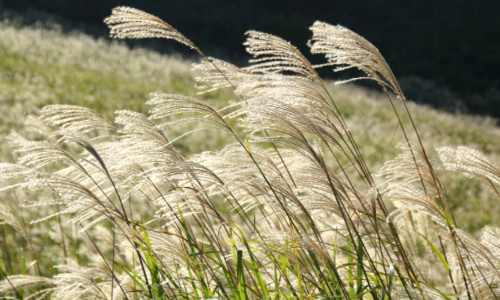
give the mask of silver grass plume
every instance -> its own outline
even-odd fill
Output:
[[[494,255],[496,259],[500,259],[500,228],[495,227],[491,226],[486,226],[483,230],[482,232],[481,241]]]
[[[411,149],[404,145],[398,145],[398,148],[405,150],[412,150],[411,152],[407,152],[399,155],[395,158],[384,163],[383,167],[378,171],[377,176],[385,177],[388,183],[397,183],[401,182],[408,183],[413,183],[422,180],[435,188],[438,192],[443,193],[442,183],[438,180],[427,162],[425,154],[418,149]]]
[[[445,169],[460,172],[468,176],[479,180],[490,188],[494,192],[496,196],[500,198],[500,193],[497,187],[500,183],[500,169],[496,166],[482,153],[472,148],[464,146],[460,146],[455,148],[447,147],[443,147],[436,149],[443,164]]]
[[[101,130],[114,132],[118,130],[117,126],[99,114],[92,110],[84,107],[69,105],[48,105],[42,109],[40,117],[44,122],[48,126],[61,128],[72,131],[77,131],[81,133],[87,133],[94,132],[97,130]]]
[[[122,39],[131,38],[131,39],[152,38],[161,38],[172,39],[191,48],[204,56],[200,50],[190,40],[180,33],[173,27],[156,16],[155,16],[137,9],[128,7],[121,6],[113,9],[111,16],[107,17],[104,21],[110,29],[110,33],[111,37]]]
[[[61,265],[55,267],[61,272],[53,277],[53,284],[57,286],[52,295],[55,299],[68,300],[77,298],[80,299],[104,299],[111,295],[111,276],[107,273],[99,269],[93,268],[83,268],[79,266]],[[119,295],[119,299],[124,295]]]
[[[29,275],[12,275],[1,281],[0,282],[0,294],[4,294],[7,292],[12,291],[14,287],[16,290],[20,290],[24,288],[35,287],[50,287],[54,286],[53,279],[44,277]]]
[[[337,124],[336,127],[341,128],[343,132],[348,130],[339,114],[338,116],[337,108],[323,81],[318,74],[313,66],[309,61],[297,48],[287,41],[279,37],[269,34],[256,31],[247,31],[247,39],[244,44],[248,53],[255,57],[249,61],[250,66],[245,68],[249,73],[259,75],[265,75],[253,78],[257,87],[261,87],[263,91],[276,87],[273,91],[268,92],[268,95],[278,91],[281,82],[282,88],[281,93],[290,92],[286,95],[293,97],[297,100],[294,104],[301,105],[300,98],[308,102],[310,95],[321,103],[322,107],[315,115],[328,115],[334,119]],[[310,83],[306,84],[298,81],[300,80]],[[319,85],[322,91],[316,90]],[[242,83],[252,82],[248,80]],[[242,95],[245,99],[248,96]],[[257,81],[263,81],[258,84]],[[276,93],[275,97],[279,97]]]
[[[474,238],[459,228],[455,228],[451,235],[444,239],[445,245],[449,247],[448,253],[454,256],[450,261],[450,267],[458,269],[460,264],[463,264],[462,270],[463,276],[470,282],[467,283],[465,279],[460,280],[461,297],[467,297],[468,289],[467,284],[473,285],[472,291],[476,298],[487,299],[497,299],[499,290],[498,285],[500,282],[500,273],[498,269],[499,257],[492,252],[484,243],[480,243]]]
[[[310,63],[300,52],[296,47],[279,37],[269,34],[256,31],[246,31],[247,39],[244,44],[248,53],[252,54],[255,57],[248,62],[252,65],[245,69],[251,73],[266,74],[271,74],[291,72],[314,82],[322,84],[322,82],[314,68]]]
[[[21,233],[24,238],[27,239],[27,237],[24,224],[20,218],[13,209],[4,204],[0,203],[0,225],[8,224],[9,225],[13,228],[19,233]]]
[[[34,134],[40,137],[42,137],[50,141],[54,141],[55,138],[53,134],[53,128],[44,122],[41,118],[30,115],[26,118],[26,119],[23,124],[26,131],[32,134]]]
[[[48,201],[49,206],[56,203],[67,205],[58,214],[73,213],[72,222],[82,223],[94,219],[91,224],[101,219],[105,216],[111,219],[116,218],[124,218],[125,213],[120,203],[115,205],[112,199],[115,191],[109,172],[98,150],[84,134],[72,130],[90,131],[96,128],[116,130],[116,127],[89,109],[76,109],[72,106],[51,106],[45,111],[50,113],[44,115],[52,124],[63,128],[53,133],[59,137],[58,141],[49,142],[43,141],[30,141],[12,133],[9,141],[16,146],[20,164],[30,169],[29,176],[25,176],[24,186],[37,189],[44,188],[56,192],[58,201]],[[87,150],[87,154],[78,157],[66,150],[62,144],[74,143]],[[50,173],[46,173],[46,168],[62,164],[63,167]],[[57,111],[56,115],[51,113]]]
[[[192,70],[199,73],[195,78],[196,82],[196,86],[201,94],[228,87],[235,88],[241,83],[247,81],[252,75],[244,69],[222,60],[210,57],[204,59],[199,63],[193,65]]]
[[[316,89],[314,85],[309,82],[293,77],[276,74],[256,77],[248,77],[247,80],[237,86],[236,92],[243,96],[245,100],[242,104],[242,109],[240,113],[247,115],[249,119],[254,112],[253,109],[255,104],[264,108],[267,106],[270,111],[277,111],[279,108],[272,108],[271,101],[281,101],[283,105],[292,107],[300,111],[315,124],[316,129],[310,128],[307,132],[315,131],[321,139],[327,139],[336,145],[338,137],[333,136],[334,134],[341,135],[345,135],[345,129],[339,121],[336,111],[331,106],[323,94]],[[233,112],[232,117],[239,113]],[[335,146],[341,148],[339,144]],[[254,127],[259,129],[259,126]]]
[[[207,122],[216,126],[217,128],[227,130],[232,133],[232,130],[224,119],[213,107],[202,101],[191,97],[171,94],[153,94],[151,99],[146,103],[153,107],[150,112],[150,120],[156,120],[177,115],[183,113],[194,113],[202,116],[196,117],[191,117],[183,118],[180,120],[172,121],[169,126],[178,122],[197,121]]]
[[[352,68],[356,68],[362,71],[368,76],[367,78],[372,79],[379,83],[383,88],[388,87],[403,100],[405,99],[397,81],[386,61],[375,46],[361,36],[346,28],[339,25],[335,26],[323,22],[317,21],[310,28],[313,33],[313,37],[308,43],[313,54],[324,54],[329,62],[329,63],[320,66],[326,66],[331,65],[336,66],[335,71],[340,71]],[[359,77],[339,82],[343,83],[364,78]]]
[[[391,222],[398,223],[398,219],[407,217],[407,213],[414,212],[422,213],[428,216],[437,224],[446,228],[446,219],[441,208],[437,206],[434,200],[428,196],[421,190],[407,183],[393,183],[388,186],[386,196],[391,199],[395,199],[392,201],[397,209],[390,213],[386,220]]]

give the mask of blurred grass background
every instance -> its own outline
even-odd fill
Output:
[[[6,136],[13,131],[22,132],[23,122],[28,115],[36,115],[43,106],[54,103],[80,105],[91,108],[112,120],[116,110],[126,109],[145,113],[149,110],[145,104],[151,92],[177,93],[200,97],[220,108],[237,98],[229,90],[196,96],[194,75],[190,70],[192,62],[177,56],[170,56],[139,48],[131,49],[122,43],[96,39],[79,32],[64,33],[59,26],[21,26],[17,23],[4,20],[0,25],[0,154],[1,161],[12,161],[16,158],[7,145]],[[394,135],[397,131],[397,121],[384,94],[357,86],[338,86],[328,83],[333,95],[372,171],[376,172],[383,163],[397,154],[394,140],[402,140]],[[410,108],[427,149],[442,146],[468,145],[486,153],[495,164],[500,163],[500,132],[493,119],[440,112],[425,106],[409,103]],[[487,191],[474,181],[443,174],[444,182],[455,212],[459,226],[474,234],[486,224],[500,225],[500,208]],[[204,131],[180,139],[175,145],[188,155],[207,150],[221,149],[227,143],[226,136],[218,132]],[[195,128],[193,124],[180,124],[169,132],[171,139]],[[7,197],[2,197],[4,202],[9,201]]]

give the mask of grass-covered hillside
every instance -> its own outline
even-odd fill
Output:
[[[196,92],[190,63],[178,57],[169,57],[141,49],[132,50],[121,44],[102,40],[96,40],[81,33],[63,34],[53,24],[50,29],[40,27],[18,28],[4,20],[1,26],[0,95],[1,101],[0,138],[3,152],[5,153],[5,135],[12,130],[19,130],[27,115],[36,115],[43,106],[50,104],[61,104],[80,105],[94,109],[106,117],[113,117],[115,110],[128,109],[140,112],[147,112],[146,101],[152,92],[177,93],[192,95]],[[216,94],[209,94],[204,98],[215,98]]]
[[[148,108],[145,104],[150,93],[161,92],[193,95],[197,93],[190,62],[141,49],[130,49],[119,43],[93,39],[81,33],[63,34],[56,28],[30,27],[17,28],[4,21],[0,28],[0,79],[1,118],[0,123],[2,157],[11,162],[12,156],[5,143],[7,134],[13,130],[21,130],[23,122],[29,114],[37,115],[42,107],[49,104],[64,104],[81,105],[92,109],[113,120],[115,110],[126,109],[147,113]],[[401,139],[396,119],[384,94],[352,86],[337,86],[330,82],[329,86],[338,104],[342,115],[346,118],[354,136],[367,155],[374,172],[388,159],[396,153],[394,147]],[[425,144],[428,148],[444,146],[468,145],[485,152],[495,162],[500,162],[500,130],[491,119],[444,113],[410,103],[410,107]],[[464,178],[451,187],[450,194],[457,196],[453,200],[462,225],[476,231],[488,223],[500,224],[500,207],[481,191],[478,196],[478,185]],[[205,132],[208,136],[193,143],[180,141],[180,147],[189,148],[189,153],[222,147],[224,142],[220,140],[218,145],[213,142],[212,132]],[[222,108],[233,96],[230,92],[199,96]],[[185,130],[180,123],[174,134],[181,134]]]
[[[476,262],[495,265],[494,259],[484,263],[487,244],[475,240],[487,225],[500,226],[500,210],[495,176],[500,159],[500,131],[492,119],[448,114],[406,101],[412,120],[401,100],[389,93],[317,80],[309,70],[288,68],[287,64],[266,65],[267,60],[257,61],[252,69],[241,69],[209,59],[191,71],[192,62],[140,49],[130,49],[120,43],[94,39],[81,33],[62,34],[56,27],[19,27],[6,21],[0,24],[0,266],[0,295],[23,297],[24,293],[65,299],[63,292],[74,292],[83,297],[150,298],[293,298],[338,297],[385,299],[385,295],[426,296],[474,295],[495,294],[497,275],[469,275]],[[262,40],[284,47],[284,54],[297,50],[274,37],[252,32],[247,47],[257,52],[267,50]],[[202,76],[206,82],[227,87],[201,94],[196,78]],[[93,113],[52,104],[76,105],[89,108],[111,121],[107,122]],[[492,164],[473,151],[448,149],[463,145],[483,152]],[[444,170],[446,166],[476,176],[479,180]],[[421,153],[420,143],[412,129],[413,120],[426,153]],[[312,83],[290,73],[309,74]],[[265,74],[281,67],[286,75]],[[180,94],[200,99],[178,98],[164,94]],[[235,82],[236,93],[224,79]],[[330,27],[350,37],[343,28]],[[412,154],[404,147],[411,142]]]

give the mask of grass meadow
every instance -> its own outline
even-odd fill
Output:
[[[293,46],[276,36],[249,30],[245,45],[252,58],[244,68],[208,56],[174,28],[157,17],[129,8],[116,8],[106,22],[115,38],[167,38],[188,46],[200,55],[195,62],[138,48],[132,49],[117,41],[97,40],[78,32],[64,34],[57,25],[23,27],[5,19],[0,25],[0,296],[6,299],[490,299],[500,298],[500,213],[498,185],[500,181],[500,131],[493,119],[449,114],[407,101],[389,67],[375,46],[346,28],[318,22],[311,26],[310,52],[325,56],[325,65],[314,66]],[[376,90],[320,79],[316,68],[358,69],[362,80],[373,80],[381,86]]]

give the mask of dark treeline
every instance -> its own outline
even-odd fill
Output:
[[[236,62],[247,60],[242,44],[245,30],[253,29],[272,33],[287,39],[307,53],[306,43],[310,36],[308,28],[316,19],[333,24],[340,24],[360,34],[377,46],[401,82],[409,98],[449,110],[459,110],[470,113],[489,114],[500,119],[500,81],[496,72],[500,69],[500,18],[496,18],[500,10],[500,0],[471,1],[467,0],[424,0],[420,1],[358,0],[342,1],[311,0],[307,1],[289,0],[244,1],[232,0],[171,0],[167,1],[147,0],[51,0],[0,0],[1,7],[26,16],[35,11],[58,17],[69,26],[85,27],[91,33],[101,35],[107,32],[102,20],[109,15],[112,8],[119,5],[132,6],[154,14],[167,21],[192,40],[209,54]],[[171,51],[174,43],[150,41],[150,45],[161,51]],[[322,58],[314,58],[309,55],[312,60],[320,62]]]

